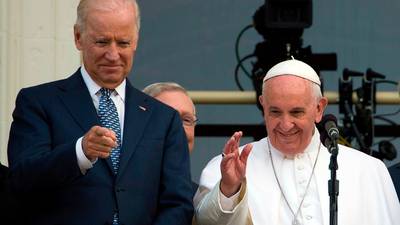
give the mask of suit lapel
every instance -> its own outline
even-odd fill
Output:
[[[80,70],[79,70],[73,75],[64,81],[59,87],[62,91],[60,94],[60,98],[69,112],[76,122],[82,129],[85,134],[92,126],[100,124],[97,117],[97,113],[90,95],[81,75]]]
[[[95,107],[93,101],[87,88],[85,84],[79,69],[78,71],[70,77],[65,80],[59,87],[62,91],[60,94],[60,98],[69,112],[76,122],[81,128],[84,134],[90,130],[90,128],[96,125],[100,125]],[[111,172],[113,171],[111,162],[110,158],[104,160],[108,166]],[[98,161],[103,161],[102,159]]]
[[[136,146],[143,135],[145,127],[151,114],[151,108],[144,94],[132,87],[127,79],[125,106],[125,116],[123,138],[123,142],[121,154],[119,171],[118,175],[122,174],[125,168],[136,149]],[[94,107],[92,99],[80,73],[80,68],[78,71],[58,86],[61,91],[59,95],[61,100],[75,121],[81,128],[84,134],[94,125],[100,125],[95,107]],[[110,170],[112,171],[112,164],[110,158],[105,160]]]
[[[125,110],[125,116],[123,138],[123,142],[121,152],[120,164],[119,171],[117,178],[122,174],[128,163],[130,159],[136,150],[136,147],[140,139],[141,140],[144,133],[144,130],[149,119],[152,111],[151,105],[147,101],[147,99],[144,94],[132,87],[127,79],[126,91]]]

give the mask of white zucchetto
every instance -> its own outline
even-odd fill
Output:
[[[318,75],[314,69],[312,67],[305,63],[301,61],[295,59],[291,59],[289,60],[283,61],[277,64],[270,69],[265,76],[263,80],[263,82],[267,81],[267,80],[277,76],[286,75],[292,75],[300,77],[306,79],[315,83],[319,85],[320,87],[321,83],[321,82]]]

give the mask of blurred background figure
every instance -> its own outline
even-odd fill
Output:
[[[149,95],[170,106],[179,112],[187,138],[189,150],[190,154],[193,150],[194,144],[194,134],[195,126],[197,122],[196,112],[194,104],[192,100],[189,96],[187,92],[183,87],[176,83],[172,82],[160,82],[158,83],[154,83],[144,88],[143,92]]]
[[[178,84],[173,82],[160,82],[149,85],[143,89],[143,92],[149,95],[170,106],[179,112],[186,135],[188,143],[189,152],[192,153],[194,145],[195,127],[197,120],[195,107],[193,102],[184,88]],[[198,187],[198,183],[192,182],[193,190],[193,194],[195,193]]]
[[[388,169],[394,184],[399,200],[400,202],[400,163],[398,163],[392,166]]]

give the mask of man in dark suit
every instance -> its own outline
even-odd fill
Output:
[[[10,169],[10,183],[13,191],[19,194],[25,208],[27,224],[84,224],[88,225],[113,224],[125,224],[146,225],[153,224],[178,225],[190,224],[193,213],[189,158],[187,143],[179,116],[177,112],[132,87],[126,78],[130,71],[137,44],[139,27],[139,10],[134,0],[81,0],[78,9],[78,18],[74,28],[75,44],[82,54],[83,65],[69,78],[21,90],[17,97],[10,134],[8,149]]]

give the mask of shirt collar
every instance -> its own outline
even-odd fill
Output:
[[[309,153],[317,151],[320,145],[320,135],[318,130],[315,126],[314,128],[314,133],[309,144],[306,148],[304,152],[305,153]]]
[[[89,91],[91,97],[92,96],[93,97],[97,95],[98,92],[102,87],[97,84],[90,76],[83,65],[82,64],[80,71],[82,75],[82,77]],[[115,89],[115,91],[116,95],[120,96],[120,97],[125,103],[125,95],[126,83],[126,79],[124,79],[122,83],[118,86]]]

